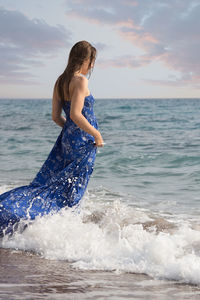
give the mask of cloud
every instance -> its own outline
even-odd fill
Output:
[[[70,44],[71,33],[62,26],[58,25],[56,27],[48,25],[45,21],[37,19],[30,19],[20,12],[19,11],[7,10],[1,7],[0,10],[0,66],[1,64],[0,73],[0,82],[7,83],[34,83],[34,77],[26,70],[32,66],[42,65],[41,58],[43,56],[53,56],[61,47],[68,47]]]
[[[121,68],[124,60],[124,66],[132,68],[136,68],[145,64],[155,61],[160,61],[169,69],[178,71],[183,74],[179,79],[169,80],[167,84],[172,85],[177,84],[178,86],[188,84],[194,82],[195,86],[199,86],[198,84],[200,76],[200,34],[199,30],[200,26],[200,5],[199,0],[175,0],[171,1],[165,0],[140,0],[136,1],[132,0],[113,0],[109,1],[105,0],[98,1],[86,0],[68,0],[66,3],[68,8],[67,13],[70,16],[83,18],[91,23],[94,22],[102,25],[106,24],[112,26],[118,33],[122,39],[129,40],[135,46],[140,48],[144,51],[144,55],[133,57],[124,56],[119,63],[117,58],[101,61],[100,64],[103,67],[110,65]],[[130,59],[129,63],[126,59]]]
[[[96,43],[94,43],[94,47],[98,50],[96,51],[101,51],[106,49],[107,48],[109,47],[104,43],[98,42]]]
[[[120,68],[136,68],[144,66],[149,63],[149,59],[144,56],[143,55],[143,60],[142,58],[138,59],[136,56],[130,55],[122,55],[124,56],[119,56],[112,59],[99,59],[97,63],[100,67],[105,68],[109,67]]]
[[[200,89],[200,77],[196,77],[189,73],[184,73],[179,77],[175,76],[171,76],[172,78],[173,79],[164,80],[146,79],[144,77],[143,81],[148,84],[148,83],[152,85],[157,85],[168,86],[173,87],[171,86],[178,87],[184,87],[191,86],[195,89]]]

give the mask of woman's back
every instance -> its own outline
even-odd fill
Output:
[[[77,87],[78,86],[79,86],[80,81],[83,77],[82,75],[77,75],[72,77],[69,83],[69,93],[66,91],[68,90],[67,87],[67,83],[64,83],[63,88],[64,99],[62,100],[67,101],[71,101],[71,98],[74,92]],[[86,97],[90,95],[90,91],[89,90],[87,86],[87,93]],[[87,78],[84,77],[84,78],[87,83],[87,85],[88,87],[88,82]]]

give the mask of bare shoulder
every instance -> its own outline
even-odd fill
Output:
[[[88,79],[86,77],[82,76],[73,76],[73,78],[71,79],[69,88],[71,92],[72,95],[75,90],[79,90],[86,94],[88,94]]]

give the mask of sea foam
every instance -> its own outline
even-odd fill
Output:
[[[11,237],[4,236],[1,242],[1,246],[5,248],[11,248],[29,251],[36,253],[47,259],[56,260],[68,260],[74,268],[88,270],[105,270],[117,272],[123,272],[144,273],[156,279],[172,279],[187,283],[200,284],[200,235],[199,226],[189,221],[177,219],[174,215],[172,219],[157,215],[152,212],[126,204],[119,199],[112,201],[100,201],[96,195],[96,202],[94,192],[92,196],[87,192],[79,209],[70,208],[61,210],[59,213],[42,217],[37,217],[22,233],[17,232]]]

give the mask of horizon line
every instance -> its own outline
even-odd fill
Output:
[[[128,100],[132,100],[155,99],[200,99],[200,97],[135,97],[133,98],[129,97],[123,98],[119,97],[111,98],[107,98],[103,97],[105,98],[95,98],[95,100],[122,100],[120,99]],[[36,97],[32,98],[13,97],[0,97],[0,100],[52,100],[52,98],[39,98],[41,97],[35,98]]]

